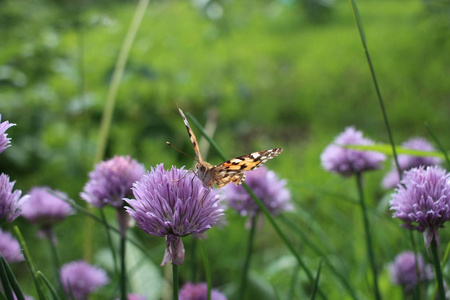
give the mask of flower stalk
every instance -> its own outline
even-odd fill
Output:
[[[252,248],[253,248],[257,219],[257,215],[255,215],[251,217],[250,222],[250,226],[251,226],[248,238],[247,250],[246,255],[244,262],[241,281],[240,286],[239,298],[237,298],[241,300],[244,299],[248,278],[248,273],[250,265],[252,253]]]
[[[178,265],[176,264],[172,264],[172,278],[173,296],[173,300],[178,300],[179,285],[178,272]]]
[[[367,252],[371,267],[373,278],[373,285],[375,297],[378,300],[382,299],[381,298],[378,285],[378,277],[373,249],[373,246],[371,237],[369,221],[365,202],[364,198],[362,178],[362,174],[360,172],[355,174],[356,181],[360,202],[363,217],[363,221],[366,241]]]
[[[120,239],[120,271],[121,269],[120,284],[121,300],[126,300],[127,298],[126,284],[127,282],[126,269],[125,259],[126,253],[126,236],[121,234]]]
[[[445,299],[445,291],[443,282],[443,278],[441,268],[439,256],[438,251],[438,247],[437,243],[436,238],[433,238],[430,245],[432,254],[434,267],[438,289],[438,299],[444,300]]]

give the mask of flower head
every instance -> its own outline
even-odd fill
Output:
[[[32,223],[37,223],[44,227],[52,226],[54,224],[62,220],[68,216],[74,213],[74,211],[69,204],[61,199],[67,199],[67,195],[65,193],[58,191],[51,192],[48,187],[33,187],[29,193],[29,198],[22,208],[22,216]]]
[[[14,220],[20,215],[22,203],[24,203],[28,196],[20,197],[22,193],[21,190],[17,190],[13,191],[13,188],[16,181],[10,182],[8,175],[2,173],[0,176],[0,217],[4,217],[8,222],[12,222]]]
[[[10,263],[19,262],[24,260],[23,254],[22,254],[20,246],[18,242],[9,232],[5,232],[0,229],[0,251],[3,256],[9,264]]]
[[[89,175],[90,179],[84,187],[82,193],[80,194],[82,199],[99,208],[101,208],[108,204],[118,208],[122,207],[124,203],[122,198],[132,196],[131,188],[134,182],[140,179],[145,174],[145,169],[143,165],[139,164],[136,160],[132,159],[128,156],[116,156],[109,160],[101,162],[95,166],[95,168]]]
[[[179,295],[179,299],[182,300],[206,300],[207,298],[207,284],[205,283],[201,283],[195,284],[188,282],[183,285],[183,286],[180,291]],[[222,294],[222,293],[215,289],[211,289],[211,300],[227,300],[226,296]]]
[[[283,211],[291,210],[292,208],[290,191],[286,187],[286,180],[280,180],[274,172],[268,170],[264,165],[258,169],[248,173],[245,183],[251,188],[254,193],[262,202],[272,215],[276,215]],[[243,186],[229,185],[223,188],[223,196],[227,201],[229,206],[233,209],[237,211],[243,216],[253,216],[259,212],[259,208],[253,199],[245,189]]]
[[[441,163],[441,159],[434,157],[421,157],[406,155],[403,154],[398,156],[398,160],[399,166],[402,171],[406,171],[415,167],[424,166],[430,166],[437,165]],[[402,143],[402,147],[406,149],[425,151],[435,151],[435,148],[424,138],[417,137],[408,140]],[[394,166],[385,176],[382,182],[382,186],[387,189],[390,189],[395,187],[399,181],[398,171]]]
[[[11,127],[17,125],[13,123],[9,123],[9,121],[7,121],[1,122],[1,114],[0,116],[0,153],[1,153],[7,148],[11,145],[9,145],[11,139],[7,137],[6,130]]]
[[[223,215],[223,211],[218,204],[218,196],[214,190],[204,187],[203,182],[191,172],[173,167],[170,171],[164,170],[164,164],[159,164],[132,186],[135,199],[125,201],[132,207],[126,207],[126,211],[134,218],[140,228],[150,235],[165,236],[167,246],[162,265],[170,261],[174,264],[182,264],[184,257],[184,247],[180,238],[189,234],[205,232],[218,222],[219,218]]]
[[[414,253],[409,251],[405,251],[397,256],[393,262],[389,266],[389,271],[392,283],[395,284],[401,285],[407,292],[412,290],[416,286],[418,282],[417,278],[416,263],[416,258]],[[420,281],[429,281],[434,278],[433,273],[432,266],[428,264],[425,264],[423,258],[421,254],[417,254],[417,258],[418,268],[420,276]]]
[[[414,229],[424,233],[426,244],[428,247],[433,238],[439,243],[438,228],[444,227],[444,223],[450,219],[450,191],[449,174],[444,170],[438,167],[421,167],[412,169],[406,172],[404,178],[397,187],[390,203],[390,210],[395,211],[392,216],[400,219],[404,222],[403,226],[409,229]]]
[[[109,280],[105,271],[97,267],[91,265],[84,261],[80,260],[65,264],[60,271],[60,276],[61,282],[68,296],[72,294],[78,300],[87,299],[87,296],[102,286],[108,284]]]
[[[321,155],[322,166],[327,170],[341,175],[347,177],[364,171],[378,169],[381,167],[381,163],[386,159],[385,155],[374,151],[362,151],[344,148],[341,146],[350,145],[372,145],[375,143],[371,140],[363,137],[362,132],[358,131],[353,127],[347,127],[344,132],[339,135],[332,144],[328,145]]]

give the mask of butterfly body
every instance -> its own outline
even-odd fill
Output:
[[[244,181],[246,176],[244,172],[245,171],[253,170],[259,167],[268,160],[277,156],[282,152],[283,148],[277,148],[255,152],[233,158],[220,164],[214,166],[203,160],[199,149],[195,134],[190,127],[188,122],[182,110],[178,107],[180,113],[182,117],[187,130],[196,155],[197,165],[196,163],[195,172],[198,178],[201,179],[205,186],[212,187],[215,183],[219,189],[232,181],[236,185],[240,185]]]

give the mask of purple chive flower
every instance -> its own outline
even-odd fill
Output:
[[[9,176],[2,173],[0,176],[0,217],[5,218],[8,222],[12,222],[14,220],[20,215],[21,211],[21,207],[22,205],[29,196],[20,197],[22,193],[21,190],[17,190],[13,191],[13,186],[14,188],[15,181],[11,182]]]
[[[188,282],[183,285],[184,286],[180,289],[179,296],[179,300],[207,300],[207,284],[205,283],[201,283],[195,284]],[[212,288],[211,293],[211,300],[227,300],[226,296],[217,290]]]
[[[171,262],[178,265],[184,262],[184,248],[181,237],[192,234],[205,232],[218,222],[219,218],[224,214],[218,203],[219,198],[215,190],[204,187],[202,181],[191,172],[173,167],[170,171],[165,170],[163,164],[159,164],[132,186],[135,199],[125,199],[131,207],[124,208],[137,223],[139,228],[151,235],[166,237],[166,251],[161,265]]]
[[[405,224],[401,225],[412,230],[417,230],[424,233],[427,248],[434,238],[439,245],[438,228],[444,227],[444,223],[450,219],[450,184],[449,179],[450,175],[444,170],[439,167],[422,167],[412,169],[406,172],[403,179],[398,185],[394,193],[390,202],[390,210],[395,211],[392,216],[402,220]]]
[[[394,284],[401,285],[406,292],[412,291],[417,284],[418,284],[416,266],[416,259],[414,253],[410,251],[405,251],[397,256],[393,262],[389,266],[389,271],[392,283]],[[418,254],[417,256],[418,268],[420,276],[420,281],[430,281],[434,279],[432,267],[430,264],[425,264],[422,255]]]
[[[70,205],[62,199],[67,199],[68,197],[65,193],[58,191],[51,192],[48,187],[33,187],[29,193],[29,198],[22,208],[22,216],[32,223],[37,223],[44,227],[49,227],[62,220],[75,212]]]
[[[441,159],[434,157],[419,157],[407,155],[402,154],[398,156],[398,160],[399,166],[402,171],[406,171],[413,168],[421,166],[430,166],[437,165],[441,163]],[[425,151],[435,151],[435,149],[426,139],[419,137],[415,137],[417,138],[412,138],[404,142],[401,146],[406,149]],[[398,171],[395,166],[387,173],[383,179],[382,184],[383,188],[390,189],[395,187],[399,181]]]
[[[283,211],[292,210],[291,197],[290,191],[286,187],[286,180],[280,180],[274,172],[268,170],[264,165],[258,169],[248,173],[245,182],[262,202],[272,215],[276,215]],[[243,186],[227,185],[222,189],[223,193],[223,197],[231,208],[235,210],[242,216],[255,216],[259,211],[259,207],[248,193]]]
[[[7,148],[11,145],[9,145],[11,139],[7,137],[6,130],[11,127],[17,125],[13,123],[9,123],[9,121],[7,121],[1,122],[1,114],[0,116],[0,153],[1,153]]]
[[[117,208],[121,208],[124,203],[122,198],[131,196],[131,188],[134,182],[140,179],[145,173],[145,169],[143,165],[139,164],[136,160],[132,159],[128,156],[116,156],[109,160],[101,162],[95,166],[95,168],[89,175],[90,179],[83,189],[83,191],[80,195],[82,199],[99,208],[103,208],[107,204],[111,205]]]
[[[321,155],[321,162],[324,169],[328,171],[340,174],[345,177],[348,177],[354,174],[369,170],[379,169],[381,167],[381,163],[386,159],[385,155],[374,151],[362,151],[344,148],[341,146],[350,145],[373,145],[374,141],[363,137],[362,131],[358,131],[353,127],[347,127],[344,132],[337,136],[333,143],[327,146]]]
[[[5,232],[0,229],[0,251],[8,263],[11,263],[23,261],[24,259],[19,243],[9,232]]]
[[[67,295],[73,295],[75,299],[80,300],[87,299],[88,295],[92,293],[99,288],[109,283],[109,280],[105,271],[104,270],[89,264],[82,260],[66,263],[60,270],[60,279],[65,291]]]

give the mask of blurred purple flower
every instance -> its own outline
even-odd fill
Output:
[[[258,169],[248,173],[245,182],[262,202],[272,215],[276,215],[283,211],[293,210],[290,191],[286,187],[286,180],[280,180],[274,172],[268,170],[264,165]],[[242,216],[254,216],[260,211],[258,206],[243,186],[227,185],[222,189],[223,193],[222,196],[227,202],[230,207],[238,212]]]
[[[398,184],[390,202],[390,210],[395,211],[392,216],[400,219],[406,223],[401,226],[412,230],[414,229],[424,233],[425,241],[427,248],[434,238],[439,245],[438,228],[444,227],[444,223],[450,219],[450,186],[449,179],[450,175],[444,170],[439,167],[422,167],[412,169],[406,172],[402,181]]]
[[[205,232],[218,222],[219,218],[223,215],[223,211],[218,204],[219,197],[214,190],[204,187],[202,181],[191,172],[173,167],[170,171],[165,170],[163,164],[159,164],[132,186],[135,199],[125,199],[130,206],[125,209],[137,223],[139,228],[151,235],[166,237],[166,250],[161,266],[172,260],[172,264],[182,264],[184,260],[184,248],[181,237],[191,234]]]
[[[411,291],[416,286],[418,282],[417,278],[416,265],[415,261],[416,259],[414,253],[410,251],[405,251],[397,256],[393,262],[389,266],[389,271],[392,283],[395,284],[401,285],[404,289],[407,292]],[[423,256],[419,253],[417,256],[418,267],[420,276],[420,281],[431,281],[434,277],[432,267],[430,264],[424,264]]]
[[[23,261],[24,259],[19,242],[8,232],[2,231],[0,228],[0,251],[8,263],[11,263]]]
[[[4,150],[10,146],[9,144],[11,139],[7,137],[7,133],[5,133],[7,129],[11,127],[17,125],[13,123],[9,123],[9,121],[7,121],[1,122],[1,114],[0,116],[0,152],[1,154]]]
[[[93,266],[82,260],[66,263],[60,270],[60,278],[67,295],[72,295],[78,300],[87,299],[88,295],[92,293],[99,288],[109,283],[109,280],[105,271],[97,267]]]
[[[67,199],[68,197],[65,193],[58,191],[52,191],[46,187],[35,187],[30,190],[28,200],[22,207],[22,216],[32,223],[37,223],[44,227],[49,227],[62,220],[68,216],[74,213],[74,211],[70,205],[62,199]]]
[[[406,171],[415,167],[424,166],[430,166],[437,165],[441,163],[441,159],[434,157],[421,157],[406,155],[403,154],[398,156],[398,162],[401,170]],[[425,151],[435,151],[435,149],[426,139],[419,137],[415,137],[417,138],[412,138],[404,142],[401,146],[406,149]],[[394,188],[398,184],[399,180],[398,172],[395,166],[384,176],[382,183],[383,188],[388,189]]]
[[[14,188],[15,181],[11,182],[9,176],[2,173],[0,176],[0,217],[5,218],[8,222],[12,222],[14,220],[20,215],[21,211],[21,207],[28,197],[27,195],[21,198],[20,197],[22,193],[21,190],[17,190],[13,191],[13,186]]]
[[[136,160],[132,159],[128,156],[116,156],[109,160],[101,162],[95,166],[95,168],[89,175],[90,179],[84,187],[83,191],[80,195],[82,199],[99,208],[103,208],[107,204],[120,208],[124,205],[123,198],[128,197],[132,195],[131,188],[134,182],[140,179],[145,173],[145,169],[143,165],[139,164]]]
[[[379,169],[381,167],[381,163],[386,159],[385,155],[374,151],[362,151],[340,147],[347,145],[373,145],[374,141],[363,137],[362,131],[358,131],[353,127],[347,127],[344,132],[337,136],[333,143],[327,146],[321,155],[321,160],[323,168],[328,171],[340,174],[346,177],[350,176],[354,174],[369,170]]]
[[[205,283],[199,283],[195,284],[188,282],[183,285],[184,286],[180,289],[179,296],[179,300],[207,300],[207,284]],[[217,290],[212,288],[211,293],[211,300],[227,300],[226,296]]]

